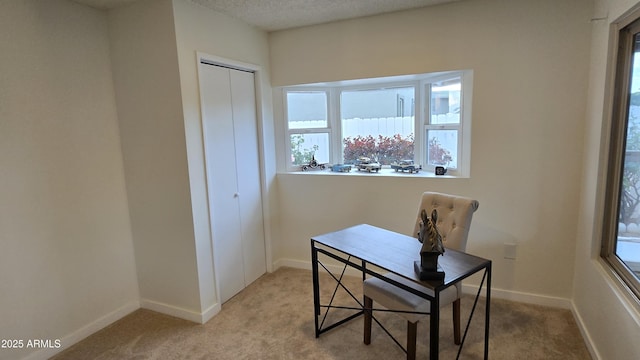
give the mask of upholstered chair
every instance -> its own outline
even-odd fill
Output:
[[[396,310],[399,315],[407,319],[407,359],[415,359],[416,348],[417,324],[420,319],[424,318],[428,315],[411,313],[412,312],[428,313],[430,309],[429,301],[372,276],[364,281],[364,297],[365,315],[364,344],[370,344],[371,338],[371,323],[372,311],[374,302],[389,310]],[[465,251],[473,213],[478,209],[479,202],[469,198],[433,192],[425,192],[421,199],[413,232],[413,236],[417,238],[421,220],[420,213],[424,208],[429,215],[435,208],[439,214],[436,225],[442,237],[445,248]],[[459,283],[440,292],[440,307],[446,306],[453,303],[454,342],[460,345],[460,308],[461,286]],[[428,293],[434,292],[395,274],[390,273],[384,276]],[[419,259],[418,253],[415,259]]]

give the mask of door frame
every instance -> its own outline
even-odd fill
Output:
[[[266,172],[264,148],[265,140],[265,132],[263,111],[262,82],[264,78],[263,70],[261,66],[221,57],[197,51],[196,54],[196,64],[198,80],[199,85],[202,80],[201,67],[210,65],[226,67],[231,69],[250,72],[254,73],[254,80],[258,139],[260,184],[262,205],[264,237],[265,245],[265,255],[266,271],[270,273],[273,271],[271,231],[270,223],[265,220],[270,218],[270,209],[267,190]],[[214,254],[213,231],[211,220],[211,205],[207,197],[208,216],[209,226],[209,241],[211,245],[211,257],[213,265],[216,293],[219,302],[220,291],[217,274]],[[199,104],[200,118],[203,137],[204,135],[204,120],[202,110],[203,99],[200,85],[197,86],[200,93]],[[207,192],[208,193],[209,176],[206,167],[206,160],[204,160],[204,174],[206,178]],[[205,149],[202,147],[203,159],[206,159]]]

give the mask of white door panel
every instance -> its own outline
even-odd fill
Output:
[[[236,164],[233,131],[233,115],[231,105],[230,79],[228,69],[212,66],[203,66],[202,78],[203,82],[201,86],[205,100],[202,105],[203,111],[203,127],[205,143],[206,164],[208,180],[208,192],[212,225],[212,232],[214,255],[214,265],[219,285],[221,303],[226,301],[244,288],[244,275],[242,269],[243,253],[242,248],[241,235],[238,231],[241,226],[239,214],[239,204],[237,196]]]
[[[263,217],[261,201],[260,170],[254,78],[254,74],[240,71],[231,71],[232,97],[234,120],[238,187],[240,195],[240,205],[242,229],[244,268],[246,286],[254,281],[266,271]]]
[[[222,304],[267,271],[266,267],[261,189],[254,74],[217,66],[200,64],[200,73],[203,123],[209,202],[210,206],[215,270],[220,292],[219,297]]]

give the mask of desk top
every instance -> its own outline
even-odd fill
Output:
[[[447,248],[444,254],[439,258],[438,262],[445,272],[444,283],[420,281],[414,271],[414,261],[420,261],[420,251],[422,244],[415,238],[366,224],[361,224],[338,231],[312,237],[311,240],[346,254],[354,256],[369,263],[431,288],[440,286],[445,287],[458,282],[484,268],[490,265],[491,261],[486,259]]]

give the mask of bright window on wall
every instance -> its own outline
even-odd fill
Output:
[[[396,172],[399,164],[411,164],[424,173],[432,173],[436,166],[447,168],[447,175],[469,176],[472,71],[451,72],[415,75],[288,87],[283,90],[287,130],[287,171],[297,171],[314,160],[318,164],[340,164],[355,165],[366,159],[381,166],[380,172]]]
[[[376,161],[383,165],[390,165],[406,159],[414,159],[415,88],[411,85],[385,88],[378,87],[365,89],[353,89],[340,91],[340,117],[342,148],[342,161],[346,164],[354,164],[362,157],[366,157]]]
[[[447,167],[451,163],[458,164],[458,155],[461,143],[458,139],[461,131],[461,105],[462,83],[461,77],[452,77],[444,80],[435,82],[428,84],[430,97],[429,116],[425,127],[427,144],[427,164],[434,166],[439,165]]]
[[[289,134],[289,138],[291,145],[291,164],[299,164],[308,163],[313,156],[318,162],[325,163],[329,161],[330,157],[329,147],[330,131],[328,112],[328,92],[323,90],[316,90],[312,91],[292,91],[287,93],[286,101],[288,105],[287,110],[287,114]]]
[[[640,126],[640,11],[636,11],[612,27],[618,44],[616,51],[615,81],[611,106],[611,133],[605,202],[605,217],[601,255],[618,275],[623,282],[636,297],[640,297]]]

